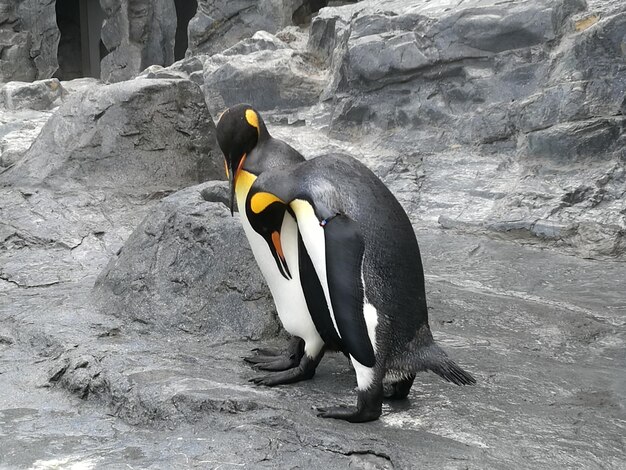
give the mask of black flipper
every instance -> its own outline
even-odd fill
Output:
[[[310,312],[315,327],[329,349],[336,350],[340,348],[340,339],[334,327],[323,289],[305,245],[299,232],[298,233],[298,249],[300,280],[307,305]]]
[[[363,289],[361,271],[364,249],[364,242],[356,223],[347,216],[340,214],[333,217],[324,225],[326,256],[326,273],[332,307],[344,350],[365,367],[373,367],[375,363],[375,354],[369,338],[363,311]]]

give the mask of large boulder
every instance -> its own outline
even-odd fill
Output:
[[[246,39],[219,54],[216,54],[204,61],[204,83],[203,87],[211,113],[221,112],[225,108],[241,102],[248,102],[260,110],[288,109],[314,105],[318,100],[324,86],[326,77],[309,55],[295,49],[281,39],[266,32],[258,32],[252,38]],[[295,42],[296,35],[302,33],[292,33]]]
[[[50,111],[36,111],[28,109],[13,111],[0,111],[0,173],[12,166],[19,161],[28,150],[39,134],[46,123],[53,113]]]
[[[216,154],[215,128],[199,87],[189,80],[139,79],[115,84],[99,86],[71,94],[52,119],[47,122],[38,138],[19,162],[1,177],[5,184],[45,184],[61,188],[78,182],[92,188],[106,188],[118,191],[145,191],[165,189],[176,189],[200,182],[223,177],[221,163]]]
[[[327,0],[239,0],[235,1],[219,0],[199,0],[198,10],[196,15],[189,24],[189,49],[192,54],[204,53],[211,54],[218,53],[244,39],[252,36],[255,32],[262,30],[274,33],[286,26],[300,23],[311,14],[327,4]]]
[[[322,9],[311,25],[308,49],[327,69],[329,77],[321,98],[331,135],[352,136],[363,142],[376,134],[401,155],[419,155],[424,176],[419,194],[413,197],[414,220],[439,220],[442,226],[464,230],[480,230],[543,244],[566,246],[587,257],[623,256],[626,225],[624,218],[624,104],[626,100],[625,9],[614,3],[576,0],[552,0],[508,2],[480,0],[428,2],[424,0],[379,2],[365,0],[356,4]]]
[[[31,83],[27,82],[10,82],[0,88],[0,105],[9,110],[27,109],[40,110],[48,110],[61,104],[61,100],[65,91],[57,78],[42,80]]]
[[[56,22],[55,2],[48,0],[0,0],[0,49],[2,53],[0,57],[0,82],[15,80],[26,81],[49,78],[58,69],[57,52],[57,47],[60,35]]]
[[[113,258],[96,282],[95,291],[103,312],[128,320],[148,324],[161,331],[180,330],[205,336],[217,342],[230,338],[256,339],[277,334],[278,323],[269,292],[257,267],[239,221],[232,217],[226,205],[227,185],[210,182],[180,191],[164,199],[152,210],[129,238],[120,252]]]
[[[493,0],[469,0],[453,7],[452,2],[400,1],[387,2],[384,6],[369,0],[354,5],[323,9],[312,23],[308,49],[327,64],[331,76],[323,98],[341,97],[335,119],[361,124],[364,120],[383,128],[398,126],[450,126],[461,140],[487,142],[512,135],[506,111],[509,105],[531,94],[549,78],[550,71],[548,53],[571,26],[570,17],[585,8],[584,0],[550,0],[517,2],[513,5]]]
[[[110,53],[105,56],[101,63],[101,78],[108,82],[116,82],[133,78],[142,70],[151,65],[167,66],[174,62],[174,52],[177,22],[175,5],[173,0],[100,0],[106,17],[102,29],[102,42]]]

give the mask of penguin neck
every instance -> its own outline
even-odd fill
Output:
[[[245,213],[245,204],[248,193],[255,180],[257,179],[257,175],[253,173],[246,170],[245,165],[239,173],[236,180],[235,187],[235,191],[237,203],[240,214]]]
[[[271,136],[263,120],[259,118],[258,137],[257,145],[261,144],[265,141],[271,139]]]
[[[242,171],[246,171],[256,176],[258,176],[265,171],[274,167],[273,158],[268,158],[268,152],[264,150],[272,146],[272,141],[274,140],[264,127],[264,125],[260,126],[265,130],[265,135],[262,132],[256,145],[247,155],[242,167]]]

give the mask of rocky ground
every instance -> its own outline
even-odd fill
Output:
[[[304,27],[290,26],[273,34],[254,31],[267,22],[242,2],[220,25],[228,31],[219,44],[195,35],[187,58],[167,68],[150,67],[136,79],[105,86],[96,80],[13,82],[0,87],[0,384],[0,468],[574,468],[620,469],[626,467],[626,263],[626,188],[624,116],[626,93],[626,11],[621,2],[569,0],[505,2],[487,0],[366,2],[334,2]],[[475,387],[455,387],[430,374],[420,375],[406,403],[386,403],[380,421],[358,425],[316,418],[313,406],[354,402],[354,375],[343,356],[326,356],[313,381],[271,389],[255,387],[247,381],[256,374],[240,359],[253,347],[287,342],[237,220],[229,215],[213,123],[221,109],[247,100],[260,109],[272,132],[312,158],[335,150],[350,154],[368,164],[396,194],[414,223],[424,262],[432,329],[445,350],[478,379]],[[204,2],[192,30],[213,19],[202,17],[218,2]]]

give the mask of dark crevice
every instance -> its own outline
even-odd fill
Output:
[[[104,14],[98,1],[86,0],[56,0],[55,9],[57,24],[60,34],[60,40],[58,46],[58,59],[59,67],[53,76],[61,80],[70,80],[83,77],[100,77],[100,61],[108,52],[101,40],[101,31]]]
[[[176,62],[184,58],[188,47],[188,33],[187,29],[190,21],[195,15],[197,10],[197,0],[174,0],[177,18],[177,27],[175,37],[174,58]]]

